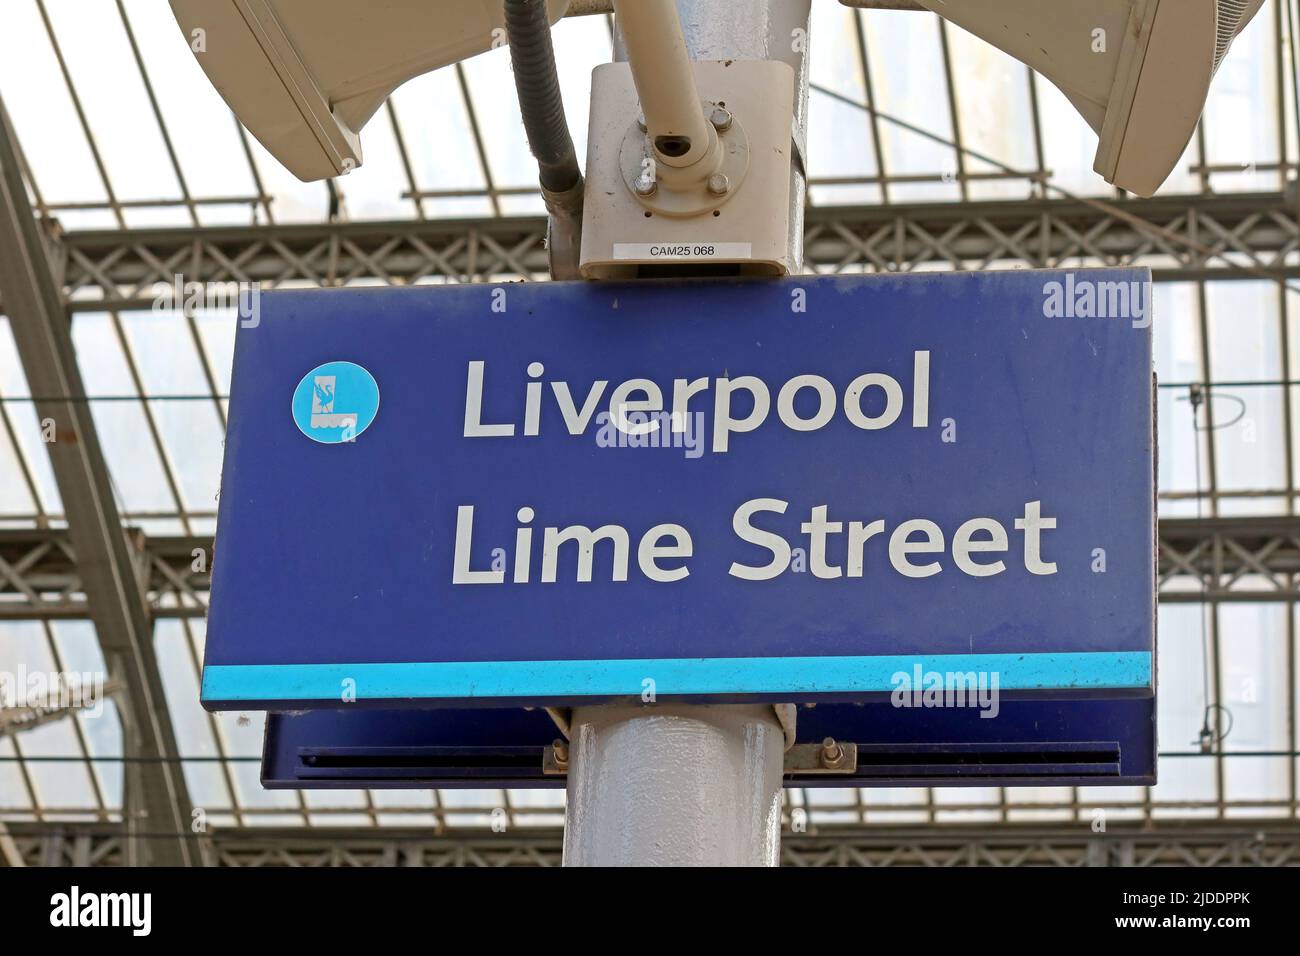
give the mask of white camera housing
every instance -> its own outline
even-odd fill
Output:
[[[796,160],[792,129],[794,118],[794,70],[781,61],[691,61],[704,115],[719,107],[727,112],[730,125],[717,133],[720,150],[718,173],[725,177],[726,190],[711,193],[707,184],[673,184],[678,172],[659,163],[657,173],[662,186],[649,195],[639,195],[635,184],[645,164],[654,162],[648,135],[636,125],[641,103],[627,62],[603,64],[593,71],[580,268],[583,277],[601,279],[635,278],[659,266],[669,266],[677,276],[694,266],[701,274],[784,275],[796,270],[796,231],[802,224],[792,219],[790,197]]]

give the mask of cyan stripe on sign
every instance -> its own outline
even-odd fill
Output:
[[[641,695],[644,680],[652,678],[656,695],[695,695],[880,692],[893,691],[899,671],[912,676],[918,664],[923,672],[997,674],[999,690],[1050,690],[1143,688],[1151,685],[1152,660],[1150,652],[1047,653],[871,656],[443,662],[258,665],[211,665],[203,668],[203,701],[339,700],[349,679],[357,699],[444,699],[525,698]]]

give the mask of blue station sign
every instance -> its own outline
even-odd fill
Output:
[[[237,339],[202,695],[209,708],[552,704],[638,699],[908,702],[941,675],[964,674],[1009,697],[1149,696],[1153,691],[1154,609],[1153,421],[1149,274],[1142,269],[611,284],[566,283],[272,292]]]

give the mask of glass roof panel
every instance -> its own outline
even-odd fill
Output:
[[[42,725],[25,731],[21,740],[21,749],[38,803],[46,810],[77,811],[90,816],[96,803],[94,788],[82,750],[71,722],[66,720]]]
[[[199,686],[195,664],[180,621],[162,620],[155,624],[153,640],[179,752],[183,758],[190,758],[183,765],[185,778],[194,806],[207,809],[221,809],[233,806],[225,768],[214,759],[222,756],[208,716],[198,704]]]
[[[871,178],[879,176],[878,149],[872,130],[873,121],[869,113],[849,103],[842,102],[814,89],[809,94],[806,167],[812,183],[810,194],[813,203],[879,202],[883,195],[877,183],[854,185],[815,185],[819,179],[837,181],[847,178]],[[833,36],[842,39],[832,45],[819,45],[809,65],[810,83],[831,90],[859,104],[869,104],[863,67],[864,46],[857,43],[862,27],[861,13],[829,4],[816,4],[809,37]]]
[[[948,104],[948,81],[943,52],[939,39],[939,21],[931,17],[918,17],[903,11],[880,11],[865,21],[868,56],[876,102],[881,112],[906,121],[950,142],[953,138],[952,116]],[[960,189],[955,179],[959,167],[956,150],[886,121],[880,127],[886,170],[892,175],[904,174],[949,177],[945,180],[892,185],[891,192],[895,201],[938,201],[960,199]]]
[[[12,424],[4,419],[6,413],[4,407],[0,404],[0,422],[3,426],[0,430],[0,474],[10,476],[14,479],[0,483],[0,515],[34,515],[36,511],[36,502],[26,482],[18,479],[22,472],[21,463],[11,438]]]
[[[408,186],[404,167],[387,109],[381,109],[365,128],[362,166],[335,181],[346,202],[347,218],[357,220],[410,218],[412,201],[401,197],[406,190],[397,188],[400,184]]]
[[[272,198],[271,207],[274,223],[322,222],[328,219],[329,207],[329,192],[326,184],[322,182],[302,182],[276,161],[252,135],[244,133],[243,138],[254,161],[254,167],[264,190]]]
[[[1155,370],[1159,383],[1157,413],[1159,433],[1159,461],[1158,484],[1160,492],[1196,492],[1208,473],[1208,445],[1193,425],[1193,413],[1187,385],[1203,381],[1199,289],[1192,283],[1157,283],[1154,292],[1153,348]],[[1196,515],[1195,500],[1166,500],[1160,502],[1161,515]],[[1201,457],[1199,477],[1197,467],[1198,447]]]
[[[591,74],[595,67],[612,59],[614,50],[608,17],[589,16],[563,20],[552,30],[562,97],[568,122],[580,165],[585,165],[588,138],[587,132],[590,103]],[[512,89],[506,103],[512,105],[517,101]]]
[[[124,312],[120,318],[146,394],[153,398],[148,405],[176,479],[185,510],[215,511],[219,483],[224,427],[218,408],[213,391],[202,360],[196,351],[192,329],[178,312]]]
[[[21,738],[14,738],[16,753],[24,758],[24,768],[40,807],[64,810],[83,808],[98,809],[100,801],[85,761],[86,753],[77,725],[71,718],[37,724],[22,732]],[[0,640],[0,671],[8,677],[6,691],[13,691],[16,706],[51,707],[66,699],[59,688],[66,688],[66,673],[46,625],[36,621],[8,621]]]
[[[1281,122],[1277,60],[1278,43],[1273,8],[1263,10],[1234,42],[1231,53],[1222,63],[1212,85],[1204,116],[1206,162],[1214,166],[1229,166],[1229,172],[1211,176],[1211,186],[1216,192],[1277,190],[1282,182],[1277,169],[1261,169],[1279,156]]]
[[[1226,751],[1280,754],[1276,756],[1225,758],[1225,798],[1235,801],[1287,800],[1288,794],[1288,758],[1281,755],[1291,748],[1288,736],[1288,682],[1294,675],[1288,675],[1287,637],[1289,609],[1281,604],[1264,605],[1230,604],[1219,608],[1220,626],[1234,637],[1221,643],[1221,696],[1231,730],[1223,740]]]
[[[1076,195],[1100,195],[1113,194],[1114,190],[1093,168],[1097,144],[1097,135],[1059,89],[1050,81],[1035,73],[1034,81],[1038,107],[1038,116],[1043,139],[1044,166],[1052,175],[1051,182]]]
[[[487,184],[476,158],[473,134],[455,70],[449,67],[411,80],[396,91],[390,102],[414,176],[416,190],[442,192],[486,189]],[[432,217],[458,215],[492,215],[492,206],[485,197],[454,200],[446,198],[425,200],[426,215]]]
[[[1040,167],[1036,146],[1035,118],[1030,95],[1030,71],[1022,64],[971,34],[959,29],[951,29],[948,35],[953,74],[957,79],[954,86],[963,145],[1018,171],[1033,172]],[[995,180],[971,182],[969,189],[971,199],[1021,197],[1027,193],[1024,180]],[[1000,168],[973,157],[967,160],[971,172],[1000,173]]]
[[[0,425],[15,457],[8,459],[16,469],[0,471],[0,483],[13,489],[22,488],[29,497],[34,496],[38,499],[37,510],[46,513],[58,513],[61,509],[61,500],[43,440],[44,433],[36,411],[7,318],[0,315],[0,416],[4,418]]]
[[[209,81],[185,41],[173,19],[158,15],[155,0],[125,0],[125,10],[181,170],[191,195],[230,198],[256,196],[256,188],[240,137],[228,107]],[[250,220],[247,204],[228,207],[204,207],[199,219],[207,225],[218,210]]]
[[[181,195],[178,181],[167,156],[159,126],[153,116],[141,75],[135,62],[117,5],[108,3],[86,4],[76,0],[42,0],[56,41],[66,63],[74,95],[80,100],[94,145],[98,148],[108,175],[109,186],[118,200],[177,199]]]
[[[25,776],[25,765],[20,762],[14,739],[7,737],[0,737],[0,819],[31,819],[31,812],[36,806],[32,798],[29,782],[29,778]]]
[[[29,166],[43,202],[104,202],[108,197],[86,137],[81,133],[76,111],[35,2],[22,1],[5,5],[5,29],[0,32],[0,92],[4,94],[6,107],[17,130]]]
[[[1216,451],[1217,485],[1224,490],[1267,489],[1285,488],[1287,480],[1283,423],[1283,396],[1281,387],[1251,386],[1243,383],[1280,381],[1282,373],[1280,299],[1276,284],[1261,281],[1243,280],[1206,286],[1207,319],[1209,324],[1211,380],[1232,383],[1212,390],[1209,411]],[[1276,503],[1236,501],[1230,509],[1231,513],[1268,513],[1278,511]]]
[[[116,317],[102,313],[79,313],[73,321],[73,335],[83,379],[103,450],[115,479],[114,486],[120,505],[126,513],[149,512],[177,513],[178,505],[159,454],[149,416],[144,405],[133,397],[140,395],[122,350]]]
[[[1157,717],[1161,753],[1196,751],[1199,732],[1205,719],[1207,661],[1211,660],[1212,614],[1198,605],[1177,605],[1161,604],[1158,613],[1159,640],[1157,647],[1157,664],[1160,689],[1157,698]],[[1216,794],[1213,760],[1196,757],[1161,757],[1158,768],[1159,785],[1151,790],[1153,802],[1162,803],[1215,800]]]
[[[508,49],[500,47],[462,63],[460,70],[468,97],[472,128],[476,124],[482,141],[488,176],[495,187],[535,187],[537,170],[529,152],[522,124],[519,120]],[[561,58],[558,31],[556,36],[557,60]],[[575,125],[570,117],[570,128]]]
[[[234,309],[204,309],[197,312],[194,318],[198,328],[204,354],[207,356],[207,364],[215,381],[220,396],[229,396],[236,330],[238,326],[238,318]]]

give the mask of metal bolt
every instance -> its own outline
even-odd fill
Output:
[[[844,760],[844,751],[832,737],[828,737],[823,740],[820,756],[820,759],[823,767],[830,769],[837,767]]]
[[[643,173],[635,180],[634,189],[637,194],[644,197],[652,196],[656,193],[658,186],[656,178],[647,173]]]
[[[729,191],[730,187],[729,178],[722,172],[711,174],[707,184],[709,192],[715,195],[724,195]]]
[[[562,739],[556,739],[552,744],[555,761],[557,765],[567,765],[569,758],[569,747],[567,742]]]
[[[720,132],[728,130],[732,126],[733,116],[725,107],[717,106],[712,111],[710,115],[710,120],[715,129]]]

